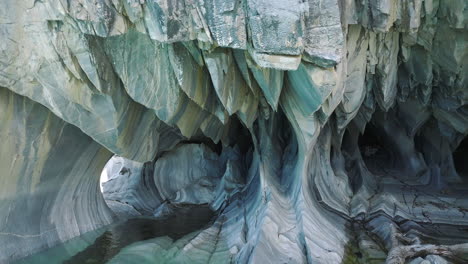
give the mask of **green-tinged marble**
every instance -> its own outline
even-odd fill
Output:
[[[304,62],[299,65],[298,71],[287,71],[287,83],[288,81],[287,91],[284,92],[285,100],[289,100],[306,116],[310,115],[319,109],[321,105],[330,94],[337,84],[337,78],[335,70],[332,68],[327,69],[325,68],[321,68],[309,63]]]

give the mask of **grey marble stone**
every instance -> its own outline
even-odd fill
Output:
[[[109,208],[123,218],[143,215],[161,218],[176,212],[175,208],[208,207],[216,213],[210,225],[178,239],[161,237],[135,244],[123,249],[111,262],[222,263],[438,263],[467,261],[468,167],[466,163],[468,155],[468,41],[467,2],[463,0],[361,0],[243,0],[239,1],[203,0],[81,0],[5,1],[0,9],[0,87],[0,169],[0,248],[0,262],[11,262],[116,220]],[[103,197],[99,192],[98,175],[113,154],[117,155],[106,168],[112,179],[105,183]]]
[[[99,178],[100,172],[111,155],[111,153],[75,127],[57,117],[44,107],[25,97],[17,95],[2,86],[0,90],[0,120],[1,124],[0,138],[3,143],[0,152],[0,211],[0,242],[2,246],[0,253],[0,262],[4,263],[53,246],[74,237],[111,223],[114,219],[112,213],[107,207],[99,191]]]

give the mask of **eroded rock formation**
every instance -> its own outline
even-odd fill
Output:
[[[5,1],[0,10],[0,169],[0,262],[11,262],[117,220],[116,215],[152,215],[160,218],[177,212],[177,208],[207,206],[216,213],[209,226],[177,239],[162,237],[128,246],[110,262],[119,263],[232,263],[382,263],[466,261],[468,243],[468,138],[468,3],[464,0],[362,0],[204,0],[81,0]],[[120,157],[120,165],[113,163],[106,168],[113,179],[104,185],[104,195],[114,213],[106,206],[98,185],[100,172],[113,153]]]

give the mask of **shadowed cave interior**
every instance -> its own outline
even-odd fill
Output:
[[[457,147],[453,153],[453,160],[456,171],[461,178],[462,178],[465,183],[468,183],[468,137],[465,137],[460,143]]]

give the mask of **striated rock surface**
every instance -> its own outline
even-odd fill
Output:
[[[146,163],[141,163],[129,160],[118,156],[114,156],[109,160],[104,169],[109,179],[102,184],[102,194],[108,206],[115,214],[121,218],[126,218],[138,216],[150,216],[154,214],[154,209],[161,205],[162,200],[157,190],[152,177],[152,172],[151,165]]]
[[[63,0],[21,1],[5,0],[0,11],[0,133],[0,247],[0,262],[11,262],[112,222],[118,217],[177,215],[178,209],[208,207],[216,213],[210,225],[177,239],[165,236],[127,246],[110,263],[438,263],[467,261],[468,223],[468,72],[468,3],[464,0],[378,0],[238,0],[154,0]],[[105,168],[112,179],[104,184],[104,198],[99,192],[98,177],[112,154],[117,154]]]
[[[112,213],[107,207],[99,191],[99,173],[112,154],[75,127],[61,120],[44,107],[27,98],[17,95],[2,87],[0,91],[0,120],[2,127],[0,134],[2,145],[0,152],[0,165],[2,169],[0,181],[0,242],[2,246],[0,253],[0,260],[3,262],[21,257],[55,245],[61,242],[108,224],[113,221]]]

